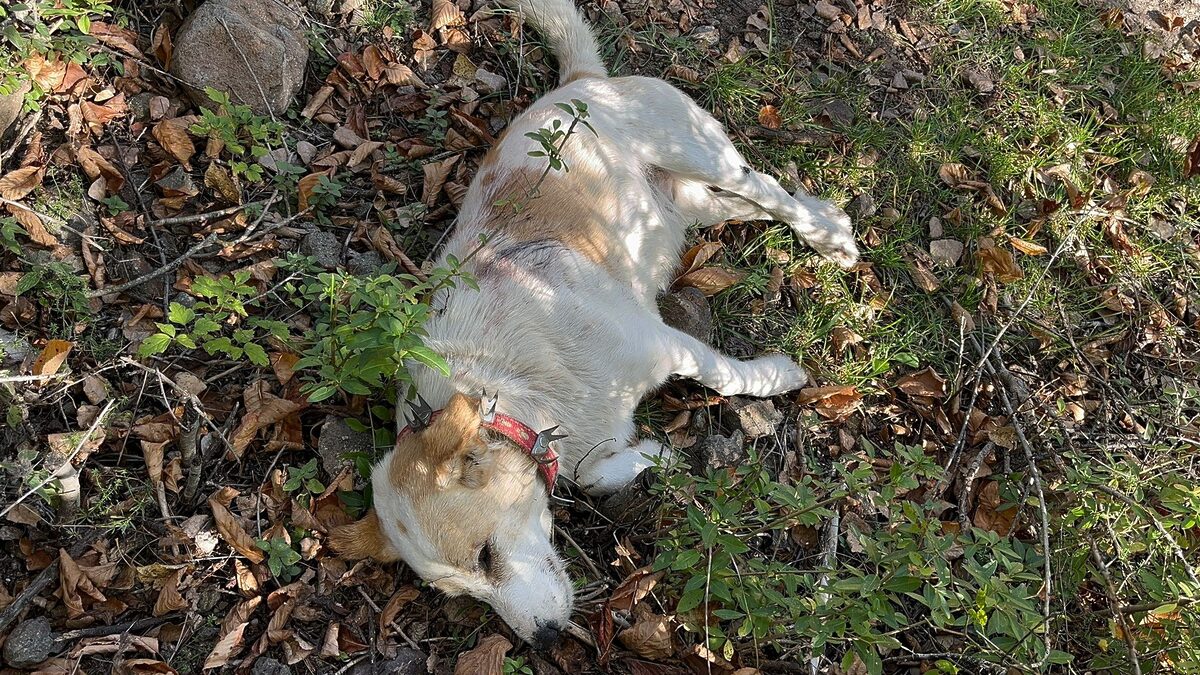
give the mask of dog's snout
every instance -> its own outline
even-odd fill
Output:
[[[562,632],[562,627],[558,624],[554,622],[542,623],[538,622],[538,627],[533,636],[532,645],[537,651],[545,651],[557,644]]]

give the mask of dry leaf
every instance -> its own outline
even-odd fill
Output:
[[[216,643],[206,659],[203,666],[204,670],[223,667],[241,651],[243,646],[243,634],[249,622],[242,622],[229,632]]]
[[[1184,167],[1184,177],[1189,178],[1200,175],[1200,134],[1192,142],[1185,156]]]
[[[983,271],[993,273],[998,281],[1002,283],[1011,283],[1024,278],[1024,272],[1016,262],[1011,252],[1006,249],[998,247],[992,239],[985,237],[979,240],[979,248],[977,254]]]
[[[205,171],[204,181],[206,186],[217,191],[226,202],[237,204],[241,204],[241,190],[236,180],[226,169],[215,162],[211,162]]]
[[[156,125],[152,131],[153,136],[167,152],[186,168],[190,169],[189,161],[195,153],[195,146],[187,131],[190,121],[186,118],[177,118],[169,120],[165,120]]]
[[[54,339],[49,341],[33,365],[32,370],[32,375],[39,375],[48,377],[55,375],[65,362],[73,346],[72,342]]]
[[[309,207],[309,202],[314,188],[320,181],[321,177],[331,176],[332,171],[324,171],[310,174],[300,179],[297,186],[298,192],[298,206],[301,211],[306,211]]]
[[[760,125],[768,129],[777,130],[781,128],[782,124],[782,119],[776,107],[772,105],[765,105],[760,110],[758,116],[758,121]]]
[[[153,616],[159,617],[188,607],[188,603],[178,591],[178,585],[184,569],[177,569],[166,579],[153,608]]]
[[[938,175],[941,180],[951,187],[957,187],[972,179],[968,169],[962,163],[946,163],[939,168]]]
[[[642,657],[660,661],[670,658],[674,652],[672,641],[673,632],[669,617],[650,613],[642,614],[634,626],[621,632],[617,638],[624,646]]]
[[[379,616],[379,630],[381,635],[386,635],[389,629],[388,626],[397,616],[404,607],[420,596],[420,591],[415,586],[409,585],[405,585],[396,591],[385,606]]]
[[[623,611],[631,611],[645,596],[649,594],[666,573],[662,572],[652,572],[652,567],[643,567],[632,572],[615,590],[606,604],[611,609]]]
[[[1039,244],[1012,236],[1009,236],[1009,242],[1014,248],[1024,254],[1031,256],[1037,256],[1044,255],[1049,252],[1047,248]]]
[[[744,273],[733,271],[718,267],[703,267],[689,272],[677,279],[675,283],[676,287],[693,287],[699,289],[707,296],[712,296],[740,282],[745,277]]]
[[[454,675],[496,675],[502,672],[505,655],[513,646],[507,639],[500,635],[494,634],[481,639],[475,648],[459,656],[454,671]]]
[[[25,230],[32,241],[40,246],[53,248],[61,243],[47,231],[40,216],[32,211],[16,207],[10,207],[10,211],[13,217]]]
[[[242,527],[230,511],[214,497],[210,497],[209,502],[215,521],[218,532],[225,541],[240,554],[255,563],[260,563],[265,559],[262,550],[257,547],[254,539]]]
[[[897,383],[897,388],[909,395],[916,396],[924,396],[934,398],[943,398],[946,392],[945,390],[946,380],[934,371],[932,367],[903,376]]]
[[[833,386],[806,388],[801,390],[797,398],[798,402],[803,405],[812,405],[821,416],[831,420],[841,420],[846,418],[858,408],[862,395],[852,386],[833,385]]]
[[[428,208],[433,208],[453,167],[462,156],[456,155],[438,162],[430,162],[423,165],[424,181],[422,195],[422,201]]]
[[[977,527],[994,532],[1002,536],[1006,536],[1010,533],[1017,510],[1015,506],[1011,505],[1003,510],[999,510],[1002,502],[999,492],[999,484],[995,481],[987,481],[978,492],[976,510],[972,521]]]
[[[299,355],[287,352],[273,352],[269,355],[272,368],[277,378],[281,385],[286,385],[293,377],[295,373],[294,369],[295,365],[300,359]]]
[[[45,172],[42,166],[27,166],[15,170],[4,175],[0,180],[0,197],[10,200],[20,200],[29,194],[43,182]]]
[[[278,397],[267,390],[267,382],[259,380],[247,387],[244,394],[244,401],[247,412],[233,435],[231,442],[233,452],[236,457],[240,458],[248,446],[255,438],[260,430],[281,421],[305,408],[307,404]]]
[[[123,175],[112,163],[89,146],[82,146],[76,150],[76,158],[88,177],[94,181],[103,178],[105,182],[106,190],[112,193],[120,190],[124,182]]]

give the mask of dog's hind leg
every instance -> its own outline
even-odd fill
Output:
[[[772,176],[754,171],[730,141],[720,123],[681,92],[665,84],[660,86],[641,81],[637,85],[646,89],[640,94],[653,96],[653,122],[628,123],[631,146],[643,162],[663,169],[680,179],[694,181],[716,189],[717,199],[702,207],[707,216],[718,217],[721,206],[728,206],[732,211],[721,220],[747,212],[743,201],[758,208],[747,211],[755,215],[787,223],[798,236],[826,257],[847,268],[857,260],[858,255],[849,218],[835,205],[798,191],[793,195],[787,193]],[[728,198],[720,192],[733,193]]]

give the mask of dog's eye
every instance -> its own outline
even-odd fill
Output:
[[[478,554],[477,565],[478,569],[490,575],[493,562],[492,547],[490,541],[484,544],[480,549]]]

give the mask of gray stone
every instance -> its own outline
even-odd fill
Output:
[[[857,219],[868,218],[874,215],[877,211],[876,203],[872,196],[867,193],[861,193],[849,204],[846,210],[849,215]]]
[[[334,234],[323,231],[314,231],[305,236],[301,244],[301,252],[316,259],[317,264],[326,269],[335,269],[341,265],[343,251],[341,242]]]
[[[347,271],[356,276],[360,276],[367,277],[379,274],[384,262],[381,255],[375,251],[369,251],[362,253],[351,253],[350,257],[347,263]]]
[[[7,330],[0,328],[0,364],[6,367],[13,367],[22,363],[32,352],[32,348],[29,342],[17,334]]]
[[[714,48],[720,45],[720,35],[719,31],[715,26],[709,25],[695,26],[691,32],[692,39],[706,48]]]
[[[502,75],[494,73],[483,68],[478,68],[475,75],[476,80],[479,85],[479,90],[484,93],[489,93],[499,91],[506,90],[508,86],[508,80]]]
[[[708,436],[697,443],[694,450],[700,462],[706,467],[717,469],[737,467],[747,459],[744,450],[744,434],[740,431],[734,431],[732,435],[728,437],[717,435]]]
[[[325,418],[318,442],[318,453],[321,458],[323,467],[329,476],[336,476],[344,463],[344,458],[347,453],[358,452],[369,453],[373,448],[373,440],[369,432],[357,432],[349,428],[344,419],[330,415]]]
[[[737,397],[730,397],[726,403],[729,411],[733,413],[742,432],[750,439],[754,439],[774,434],[776,429],[783,419],[782,413],[778,412],[771,400],[761,399],[748,399]]]
[[[10,633],[3,647],[3,660],[8,666],[16,668],[30,668],[44,661],[57,650],[58,645],[48,620],[42,616],[19,623]]]
[[[255,661],[254,665],[251,671],[252,675],[291,675],[292,672],[289,666],[273,658],[267,657],[262,657]]]
[[[706,343],[710,343],[713,324],[712,312],[707,299],[699,289],[688,287],[659,297],[658,302],[661,317],[666,324],[684,332]]]
[[[198,104],[212,106],[203,89],[209,87],[229,93],[233,102],[248,105],[258,114],[281,114],[287,110],[303,82],[308,53],[307,43],[301,23],[303,13],[298,9],[290,10],[274,0],[209,0],[191,14],[176,34],[172,73],[185,82],[192,97]]]
[[[25,82],[10,94],[0,94],[0,140],[4,137],[6,133],[20,115],[23,105],[25,95],[29,92],[30,86],[29,82]]]
[[[422,652],[415,649],[405,648],[399,650],[394,658],[374,663],[360,662],[348,671],[348,675],[424,675],[428,672],[427,665],[427,656]]]

